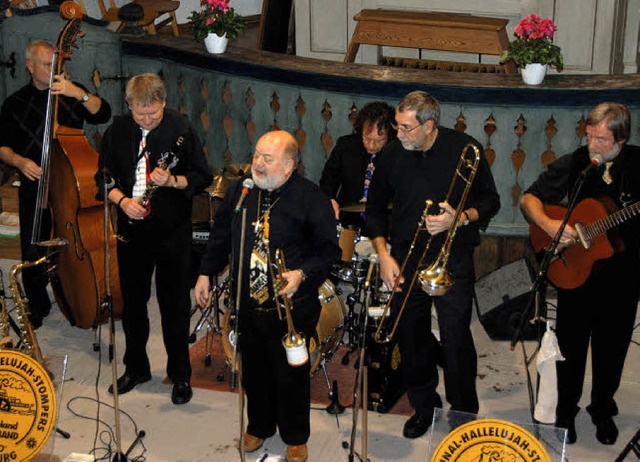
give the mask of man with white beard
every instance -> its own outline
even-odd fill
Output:
[[[203,257],[195,290],[197,302],[204,307],[209,300],[210,276],[221,272],[230,261],[234,279],[232,293],[237,294],[238,275],[234,273],[240,266],[239,260],[242,230],[242,208],[246,207],[246,224],[242,264],[238,348],[242,355],[242,382],[246,391],[248,424],[242,443],[246,452],[254,452],[278,430],[287,447],[286,460],[290,462],[304,462],[308,456],[306,444],[310,434],[310,365],[308,361],[296,367],[289,364],[282,340],[287,332],[287,321],[278,317],[272,279],[277,270],[269,266],[275,259],[276,250],[281,249],[288,268],[281,275],[288,283],[277,293],[290,299],[293,305],[292,316],[295,329],[309,340],[313,336],[321,311],[318,292],[340,254],[335,231],[336,222],[331,203],[318,186],[297,174],[298,147],[294,138],[286,131],[272,131],[262,136],[257,143],[252,164],[251,175],[226,194],[223,204],[216,215],[206,252]]]

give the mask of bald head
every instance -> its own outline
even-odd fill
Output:
[[[287,181],[293,172],[297,164],[298,156],[298,146],[296,140],[290,133],[280,130],[265,133],[257,142],[252,164],[252,175],[255,182],[259,188],[271,191],[280,187]]]

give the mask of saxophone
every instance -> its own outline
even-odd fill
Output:
[[[6,298],[5,294],[4,285],[3,274],[0,269],[0,350],[9,349],[14,349],[13,341],[10,335],[9,330],[10,326],[9,315],[6,308]]]
[[[28,299],[26,297],[23,289],[18,279],[21,272],[26,268],[48,263],[47,257],[45,256],[33,262],[22,262],[13,266],[10,272],[10,288],[14,301],[19,329],[19,334],[22,345],[22,350],[44,366],[45,361],[32,325],[28,317],[29,313]],[[8,325],[2,328],[8,332]]]

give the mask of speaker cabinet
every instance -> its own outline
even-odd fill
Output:
[[[384,344],[377,343],[371,339],[371,335],[375,332],[375,327],[371,326],[367,335],[369,339],[367,346],[368,409],[381,413],[387,413],[404,392],[401,367],[401,357],[398,343],[395,337],[391,342]]]
[[[533,271],[524,259],[520,259],[485,275],[475,282],[475,304],[479,319],[485,330],[492,340],[512,340],[520,325],[522,317],[532,297]],[[532,340],[537,339],[538,323],[526,322],[520,336],[525,340]],[[540,305],[544,310],[545,304],[543,298]],[[532,306],[531,316],[535,311]]]

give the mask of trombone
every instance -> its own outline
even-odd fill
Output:
[[[390,297],[385,306],[376,330],[372,336],[377,343],[387,343],[391,341],[399,324],[401,318],[416,280],[420,278],[421,287],[429,296],[440,296],[445,294],[454,283],[452,276],[446,268],[452,244],[464,210],[469,191],[473,183],[480,159],[480,151],[474,144],[468,143],[463,149],[444,201],[449,203],[449,199],[459,180],[466,184],[455,212],[452,224],[448,232],[442,247],[435,261],[425,269],[420,270],[434,237],[430,235],[419,261],[391,330],[386,336],[382,337],[383,327],[401,276],[414,249],[417,238],[433,202],[432,200],[426,200],[424,209],[409,249],[394,283]],[[468,157],[468,153],[470,149],[474,152]]]

